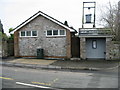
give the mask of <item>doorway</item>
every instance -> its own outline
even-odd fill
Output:
[[[80,38],[78,37],[72,37],[71,40],[71,52],[72,58],[79,58],[80,56]]]
[[[105,56],[106,52],[106,39],[104,38],[87,38],[86,41],[86,55],[87,59],[105,59],[105,58],[106,54]]]

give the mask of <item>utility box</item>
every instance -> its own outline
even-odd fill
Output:
[[[37,58],[40,59],[44,59],[44,50],[42,48],[38,48],[37,51]]]

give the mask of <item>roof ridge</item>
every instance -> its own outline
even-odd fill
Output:
[[[70,26],[63,25],[65,24],[56,19],[52,17],[47,14],[42,12],[43,11],[39,11],[33,15],[20,24],[16,27],[15,27],[13,32],[17,31],[19,29],[25,25],[38,16],[41,15],[44,17],[47,17],[45,18],[49,19],[54,22],[64,27],[65,28],[66,28],[72,32],[76,32],[76,30],[69,27]]]

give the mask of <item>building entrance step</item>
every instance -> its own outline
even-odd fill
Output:
[[[70,58],[70,60],[82,60],[79,58]]]

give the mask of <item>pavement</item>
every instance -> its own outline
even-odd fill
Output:
[[[4,59],[0,60],[0,64],[2,65],[9,66],[28,68],[34,68],[47,69],[62,70],[108,70],[118,68],[120,65],[120,60],[57,60],[43,59],[27,58],[18,58],[11,57]]]

